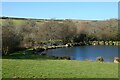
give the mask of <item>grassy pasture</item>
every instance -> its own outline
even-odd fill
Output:
[[[70,60],[61,60],[51,59],[53,58],[46,55],[42,56],[42,55],[33,54],[29,52],[25,55],[21,53],[23,52],[17,52],[8,56],[3,56],[2,63],[2,74],[3,78],[117,78],[118,76],[118,64],[111,63],[107,62],[103,63],[95,62],[84,61]]]

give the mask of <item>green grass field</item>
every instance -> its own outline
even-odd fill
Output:
[[[68,60],[54,60],[47,56],[41,56],[40,58],[40,55],[27,54],[28,57],[29,55],[29,58],[22,57],[26,55],[24,55],[17,53],[16,53],[11,56],[15,56],[8,59],[7,58],[9,57],[2,57],[5,59],[2,59],[2,77],[5,78],[117,78],[118,76],[118,64],[111,63],[107,62],[106,63],[92,62],[86,61]],[[19,57],[15,55],[19,54]],[[31,55],[33,56],[30,56]],[[36,58],[38,59],[35,59]]]

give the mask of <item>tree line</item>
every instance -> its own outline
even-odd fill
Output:
[[[76,21],[70,20],[56,21],[52,20],[40,22],[37,22],[37,20],[23,20],[21,21],[13,19],[5,19],[2,23],[2,43],[2,52],[3,54],[7,54],[16,50],[21,49],[33,47],[36,45],[40,46],[44,44],[51,42],[49,41],[54,42],[60,40],[61,40],[63,44],[77,42],[87,41],[102,40],[106,41],[109,40],[119,40],[120,38],[117,36],[119,36],[118,29],[117,20],[99,21]]]

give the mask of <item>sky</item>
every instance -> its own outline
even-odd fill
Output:
[[[118,3],[116,2],[3,2],[2,5],[2,16],[15,17],[33,18],[44,19],[52,19],[50,18],[59,19],[73,19],[90,20],[103,20],[113,18],[118,18]]]

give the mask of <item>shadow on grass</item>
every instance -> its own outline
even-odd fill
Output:
[[[36,53],[36,54],[29,50],[30,51],[21,51],[9,54],[10,55],[4,55],[3,54],[2,59],[28,59],[39,60],[37,59],[42,60],[54,60],[56,59],[51,56],[45,55],[41,55]]]

